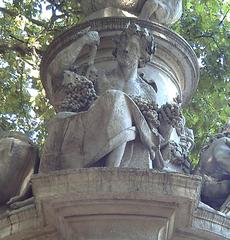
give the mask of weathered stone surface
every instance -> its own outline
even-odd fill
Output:
[[[191,172],[191,164],[189,158],[189,154],[192,149],[194,145],[194,137],[192,129],[186,128],[185,125],[185,118],[181,116],[180,119],[179,123],[175,128],[178,138],[170,140],[168,146],[161,150],[165,160],[167,158],[171,159],[171,164],[179,168],[183,168],[183,170],[186,174]],[[168,158],[167,156],[168,153]]]
[[[139,135],[139,139],[147,150],[153,155],[157,134],[157,130],[149,127],[145,119],[138,108],[132,100],[132,96],[145,98],[151,103],[155,102],[156,90],[138,76],[137,69],[139,64],[143,65],[150,60],[151,55],[154,51],[154,40],[147,30],[141,28],[135,24],[131,24],[119,35],[119,43],[114,50],[114,55],[117,61],[112,70],[98,71],[94,65],[94,61],[96,54],[97,45],[99,41],[97,32],[87,29],[83,30],[80,38],[58,54],[52,61],[48,70],[50,75],[55,75],[59,77],[64,73],[64,82],[71,83],[80,82],[84,77],[75,72],[81,71],[75,61],[78,59],[79,51],[85,45],[95,46],[93,57],[90,57],[86,71],[81,74],[86,76],[84,82],[90,82],[91,79],[94,84],[98,98],[88,111],[80,113],[74,116],[63,118],[58,115],[52,123],[42,160],[41,171],[47,171],[70,168],[83,167],[89,167],[95,164],[98,166],[120,166],[124,156],[127,158],[125,162],[132,162],[133,154],[133,149],[127,156],[126,144],[136,138],[136,128]],[[64,100],[65,105],[71,104],[71,109],[81,110],[78,105],[82,106],[81,101],[87,100],[87,88],[79,88],[79,93],[86,90],[85,95],[83,99],[74,97],[76,92],[72,92],[71,101]],[[101,124],[104,128],[98,128]],[[72,71],[65,71],[69,68]],[[77,100],[74,107],[74,100]],[[54,93],[54,98],[58,94]],[[141,164],[135,167],[139,167],[143,164]],[[155,156],[151,158],[154,160]]]
[[[35,197],[36,207],[24,209],[13,212],[8,216],[2,216],[0,222],[0,235],[3,240],[14,240],[31,239],[35,240],[48,239],[52,240],[101,239],[120,239],[135,240],[139,239],[176,240],[185,240],[189,239],[202,240],[219,240],[230,239],[230,219],[218,212],[203,205],[198,205],[201,183],[201,178],[197,176],[188,176],[180,174],[164,173],[153,171],[126,169],[90,168],[92,169],[83,169],[54,172],[50,174],[39,174],[33,178],[32,183]]]
[[[201,237],[197,239],[202,239],[203,236],[204,238],[204,232],[208,233],[207,234],[207,239],[230,239],[230,217],[209,207],[204,205],[203,203],[200,203],[198,207],[195,211],[193,215],[192,224],[194,231],[195,235]]]
[[[204,176],[204,183],[202,189],[202,201],[215,208],[220,209],[222,204],[224,203],[230,194],[230,133],[230,121],[218,134],[211,139],[208,145],[204,146],[201,152],[200,157],[200,161],[197,168],[195,172]]]
[[[79,38],[64,49],[58,52],[51,62],[47,70],[47,79],[51,76],[47,90],[55,107],[59,111],[85,111],[78,114],[70,113],[68,117],[60,112],[50,124],[49,134],[42,159],[41,171],[46,172],[53,170],[97,166],[119,167],[121,166],[141,168],[145,167],[150,168],[147,164],[151,158],[154,168],[183,172],[182,161],[177,169],[170,164],[166,167],[167,159],[162,159],[161,146],[167,144],[170,138],[173,126],[175,128],[182,117],[180,110],[180,100],[165,104],[158,108],[156,100],[158,88],[154,80],[146,78],[144,73],[138,75],[138,66],[144,67],[150,61],[155,49],[154,37],[148,30],[134,23],[129,23],[116,39],[116,45],[113,51],[115,61],[112,68],[105,62],[104,69],[98,69],[96,64],[97,50],[100,40],[99,33],[88,28],[84,29],[78,33]],[[90,49],[89,58],[84,66],[78,63],[80,53],[86,44]],[[137,164],[137,155],[145,154],[146,150],[150,153],[146,156],[145,163]],[[67,84],[74,88],[71,92],[62,90]],[[61,79],[62,86],[57,86],[56,79]],[[92,99],[92,89],[97,99]],[[138,152],[135,144],[140,145]],[[92,88],[85,87],[90,84]]]
[[[3,129],[0,133],[0,205],[3,205],[13,197],[22,194],[24,189],[25,189],[30,177],[34,172],[35,165],[38,164],[38,150],[30,141],[25,135],[19,133],[13,132],[3,131]]]
[[[158,23],[169,25],[174,23],[181,17],[182,11],[182,1],[180,0],[146,0],[144,4],[140,13],[139,17],[146,20],[160,22]]]
[[[45,147],[41,165],[41,172],[49,172],[34,177],[32,181],[34,197],[15,205],[22,208],[13,211],[5,212],[6,207],[0,209],[0,238],[6,240],[34,239],[65,240],[87,239],[116,240],[120,239],[133,240],[141,239],[172,240],[213,240],[230,239],[229,197],[220,208],[227,216],[199,202],[201,186],[201,177],[140,169],[151,168],[151,160],[154,168],[167,171],[184,171],[184,166],[189,171],[188,153],[193,144],[193,133],[185,127],[180,110],[181,104],[187,103],[196,88],[199,74],[197,61],[193,52],[185,41],[165,27],[149,22],[154,21],[168,25],[177,20],[181,14],[181,0],[106,1],[102,0],[88,1],[81,1],[86,14],[92,13],[87,20],[102,17],[113,17],[86,22],[69,30],[54,41],[42,63],[42,80],[48,96],[58,113],[51,122],[49,128],[49,136]],[[208,159],[206,154],[201,160],[200,171],[208,175],[202,189],[202,196],[219,204],[219,199],[214,199],[217,195],[222,198],[221,203],[227,196],[229,188],[229,160],[228,156],[229,135],[216,139],[215,147],[220,146],[219,150],[208,145],[207,154],[213,157]],[[116,43],[115,50],[111,44],[114,38]],[[152,56],[155,51],[155,41],[158,46],[156,54]],[[225,167],[225,175],[219,170]],[[102,168],[104,166],[121,168]],[[123,18],[131,15],[134,18]],[[220,167],[215,169],[215,164]],[[6,145],[2,144],[4,150]]]
[[[122,153],[119,160],[119,156],[115,156],[117,162],[111,163],[109,157],[103,161],[103,157],[119,147],[119,146],[135,139],[137,128],[143,141],[154,138],[145,120],[131,99],[121,91],[110,90],[100,97],[88,111],[76,114],[72,113],[60,113],[50,122],[49,129],[49,135],[46,143],[41,162],[41,172],[48,172],[53,170],[73,168],[89,167],[95,164],[103,166],[110,165],[120,166],[122,160],[122,156],[126,153]],[[126,161],[132,162],[133,153],[132,152]],[[134,121],[136,128],[132,125]],[[99,126],[104,126],[101,128],[97,127]],[[101,163],[97,162],[101,159]]]
[[[144,74],[146,80],[155,82],[157,86],[156,102],[160,105],[170,102],[179,94],[182,99],[182,104],[186,104],[190,99],[197,86],[199,75],[199,69],[196,56],[185,40],[166,28],[157,24],[147,22],[131,18],[104,18],[91,21],[75,26],[55,39],[49,48],[43,59],[41,66],[41,78],[48,97],[52,105],[57,109],[56,105],[63,99],[55,95],[60,94],[63,90],[63,76],[55,74],[50,71],[51,63],[56,56],[74,42],[77,44],[81,35],[77,34],[90,26],[90,31],[97,31],[100,37],[100,41],[94,63],[99,72],[112,69],[114,66],[115,60],[112,52],[114,49],[114,39],[118,37],[122,30],[126,28],[129,22],[138,24],[141,28],[147,28],[150,33],[153,34],[157,47],[155,54],[151,58],[149,63],[143,68],[138,69],[139,76]],[[76,64],[84,66],[88,64],[89,59],[88,54],[93,52],[88,52],[86,47],[79,53],[79,58]],[[76,60],[77,54],[66,54],[65,58],[61,58],[60,61],[71,59]],[[69,68],[69,64],[65,65],[61,62],[56,68],[61,71]]]
[[[42,240],[53,240],[58,239],[57,233],[56,233],[55,229],[48,227],[44,226],[44,224],[41,217],[39,216],[35,206],[31,206],[26,208],[25,208],[0,216],[0,239],[9,240],[23,240],[27,239]]]
[[[230,216],[230,195],[229,195],[225,202],[223,202],[225,203],[221,205],[223,206],[221,206],[220,211],[224,213],[228,216]]]
[[[166,24],[167,25],[172,24],[179,19],[182,13],[182,0],[97,0],[95,1],[82,1],[81,5],[86,16],[86,20],[105,17],[130,17],[132,13],[134,17],[138,17],[145,20],[158,22],[162,24]]]

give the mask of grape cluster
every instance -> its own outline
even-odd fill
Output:
[[[77,77],[72,81],[64,84],[65,90],[66,95],[61,105],[61,111],[79,112],[88,110],[89,108],[92,104],[97,98],[96,91],[95,91],[93,83],[83,76],[77,75]]]
[[[173,165],[180,166],[184,173],[190,173],[191,165],[191,163],[188,156],[189,153],[184,146],[179,143],[179,144],[173,141],[170,141],[170,161]]]
[[[167,103],[163,105],[159,108],[158,112],[159,118],[160,121],[164,121],[168,123],[170,125],[175,128],[178,127],[179,122],[181,121],[182,115],[182,113],[179,104],[175,103],[171,104]]]
[[[158,115],[157,110],[158,112],[158,106],[156,103],[152,103],[149,101],[143,98],[139,97],[131,97],[138,107],[145,118],[151,129],[155,129],[159,127],[160,126],[160,122],[158,119]]]

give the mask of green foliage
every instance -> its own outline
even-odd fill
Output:
[[[42,146],[46,133],[45,127],[48,120],[52,116],[54,112],[47,100],[39,77],[39,67],[42,56],[47,47],[54,37],[73,25],[79,22],[82,18],[79,4],[73,3],[77,1],[53,0],[5,0],[3,5],[0,5],[0,53],[1,57],[0,64],[0,123],[11,129],[16,129],[25,132]],[[230,98],[229,62],[230,36],[229,21],[230,7],[228,1],[220,0],[186,0],[183,2],[184,8],[184,12],[181,20],[172,28],[188,41],[195,51],[201,63],[201,73],[199,87],[192,101],[187,107],[184,112],[186,118],[188,127],[194,128],[196,144],[192,158],[196,163],[198,158],[198,153],[202,143],[211,135],[217,132],[217,130],[221,125],[225,124],[230,115],[229,96]]]
[[[10,129],[22,131],[32,138],[42,146],[46,133],[45,127],[46,123],[54,113],[46,98],[39,76],[39,68],[41,59],[44,52],[49,44],[55,36],[66,30],[66,26],[70,27],[79,21],[80,17],[80,13],[77,6],[73,7],[71,1],[17,0],[12,1],[4,0],[0,6],[0,53],[1,57],[0,62],[0,123]]]
[[[187,125],[194,130],[196,144],[193,153],[192,158],[195,164],[198,160],[199,152],[202,144],[209,139],[209,137],[217,132],[219,128],[225,124],[230,116],[230,70],[229,66],[230,56],[230,23],[230,5],[227,1],[217,0],[186,0],[184,3],[184,12],[182,17],[175,27],[175,30],[186,39],[195,51],[200,61],[201,68],[200,79],[197,91],[192,101],[187,107],[184,112],[187,121]]]

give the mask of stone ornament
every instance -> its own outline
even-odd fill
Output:
[[[81,75],[79,75],[73,72],[67,70],[65,71],[64,72],[64,76],[63,87],[64,85],[66,95],[60,107],[60,111],[77,112],[85,111],[89,109],[89,108],[96,99],[97,97],[95,89],[93,83],[85,77]]]
[[[140,18],[145,20],[154,21],[158,22],[162,24],[169,25],[174,23],[181,17],[182,11],[182,1],[178,0],[174,0],[170,1],[166,0],[147,0],[144,4],[139,17]]]
[[[190,173],[191,169],[191,164],[189,158],[189,154],[193,148],[194,144],[194,137],[193,130],[186,127],[185,126],[185,118],[182,116],[180,116],[180,120],[175,128],[178,136],[179,136],[179,142],[174,142],[176,141],[171,140],[169,144],[170,153],[170,157],[171,161],[173,164],[181,167],[185,173]]]
[[[62,51],[58,53],[51,63],[49,67],[49,71],[48,76],[49,74],[50,79],[47,84],[46,92],[51,101],[51,105],[52,103],[57,111],[66,107],[64,102],[69,102],[73,98],[72,94],[74,85],[78,82],[77,86],[74,86],[81,90],[81,86],[79,85],[84,85],[85,79],[81,76],[81,84],[80,81],[76,81],[69,76],[70,72],[68,70],[75,68],[74,64],[80,53],[84,47],[89,47],[89,56],[86,68],[85,76],[89,76],[88,75],[87,71],[92,71],[97,50],[100,40],[98,32],[94,31],[90,31],[90,27],[89,26],[76,34],[77,40],[75,41],[69,46]],[[75,102],[79,100],[80,96],[75,96]],[[82,105],[79,109],[83,107]]]
[[[182,11],[182,0],[133,0],[129,1],[125,0],[103,0],[85,1],[81,0],[81,6],[83,11],[87,17],[86,20],[89,20],[97,18],[108,17],[134,17],[149,21],[157,22],[161,24],[170,25],[174,23],[181,17]],[[78,2],[80,0],[75,0]]]
[[[24,200],[32,195],[31,189],[29,186],[29,181],[33,173],[38,172],[39,160],[38,149],[24,134],[16,132],[11,132],[4,130],[0,125],[0,206],[8,203],[13,208],[17,208],[15,202]]]
[[[230,194],[230,120],[221,130],[217,135],[213,137],[207,145],[202,148],[200,155],[200,161],[197,168],[195,172],[197,174],[201,174],[204,178],[204,183],[202,187],[201,200],[212,207],[216,209],[220,209],[223,204]]]
[[[155,51],[154,37],[145,29],[131,22],[115,41],[116,45],[113,54],[117,61],[112,69],[102,71],[98,71],[93,64],[98,44],[100,40],[97,33],[88,29],[82,31],[82,36],[62,51],[58,53],[55,59],[50,64],[50,74],[60,79],[63,75],[62,87],[71,86],[57,108],[59,112],[51,122],[49,128],[49,134],[41,162],[41,171],[46,172],[59,169],[89,167],[96,166],[150,168],[149,159],[153,161],[154,168],[163,169],[166,163],[161,155],[161,145],[165,145],[169,140],[172,128],[176,126],[181,114],[178,103],[166,104],[158,108],[156,102],[157,85],[153,82],[149,84],[143,76],[139,75],[137,69],[150,61],[150,57]],[[75,64],[81,50],[85,44],[90,46],[90,49],[94,49],[93,54],[89,54],[89,61],[82,67]],[[139,161],[140,156],[145,156],[143,162]],[[101,124],[103,128],[98,129]],[[147,106],[147,111],[143,109]]]
[[[193,51],[187,43],[178,35],[161,25],[132,18],[104,18],[102,19],[97,19],[80,24],[73,27],[56,38],[52,43],[45,54],[41,64],[41,77],[47,96],[54,107],[57,111],[57,107],[63,99],[62,93],[64,90],[62,84],[63,76],[59,73],[67,69],[78,73],[80,75],[85,75],[88,68],[88,54],[93,55],[93,51],[88,44],[84,45],[77,61],[76,66],[70,69],[68,65],[64,67],[60,66],[61,71],[59,71],[58,65],[54,68],[50,66],[57,55],[73,43],[77,46],[77,42],[81,45],[78,32],[87,29],[91,26],[90,31],[99,32],[101,44],[97,46],[96,62],[97,69],[103,70],[114,67],[115,60],[112,54],[114,47],[114,41],[122,30],[126,27],[129,22],[135,23],[142,28],[146,28],[154,35],[154,39],[157,45],[157,50],[151,58],[150,62],[143,68],[138,69],[140,76],[143,72],[148,83],[151,81],[156,84],[158,89],[157,102],[161,105],[167,102],[172,102],[177,95],[181,96],[183,105],[187,104],[190,100],[197,86],[199,74],[197,59]],[[95,70],[91,68],[88,74],[88,78],[100,78],[99,74],[94,74]],[[83,68],[76,71],[73,69],[77,66]],[[64,58],[68,58],[72,55],[72,52]],[[51,68],[58,69],[52,72]],[[62,61],[59,57],[60,65]]]
[[[199,74],[196,57],[189,45],[175,33],[158,23],[169,25],[180,17],[181,1],[151,0],[90,0],[81,0],[86,15],[91,14],[86,20],[94,19],[69,29],[54,40],[42,61],[41,76],[47,95],[58,114],[50,121],[48,129],[49,133],[43,153],[39,174],[33,177],[31,183],[25,188],[18,185],[17,190],[25,190],[19,196],[11,198],[8,203],[12,209],[20,208],[15,211],[3,212],[0,208],[0,238],[7,239],[111,239],[208,239],[213,240],[230,238],[229,218],[199,201],[202,177],[198,176],[173,173],[171,172],[190,173],[190,163],[188,155],[194,144],[194,138],[192,130],[185,127],[185,121],[181,111],[181,105],[187,103],[196,88]],[[202,199],[218,210],[221,203],[224,214],[229,212],[229,151],[229,132],[226,127],[204,150],[198,170],[205,177],[202,192]],[[7,139],[7,148],[2,144],[0,150],[12,148],[20,142],[29,143],[26,138],[13,137],[18,140],[9,145],[9,136],[5,136],[0,139]],[[11,186],[8,180],[19,176],[15,169],[12,176],[6,175],[0,189],[0,200],[6,186]],[[20,158],[20,153],[27,150],[25,146],[22,151],[18,151],[19,163],[24,163],[24,158]],[[153,57],[156,44],[158,50]],[[111,45],[114,39],[116,48]]]

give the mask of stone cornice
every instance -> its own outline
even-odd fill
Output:
[[[148,219],[149,224],[166,224],[169,238],[158,238],[161,239],[207,239],[211,240],[224,239],[230,239],[230,219],[226,215],[202,205],[198,205],[201,182],[201,178],[197,176],[169,173],[158,172],[151,170],[121,169],[117,168],[112,169],[104,168],[92,168],[90,169],[82,169],[59,171],[48,174],[40,174],[34,177],[32,181],[33,189],[36,201],[36,207],[24,208],[13,212],[0,218],[0,239],[8,240],[37,239],[56,239],[57,234],[63,231],[62,226],[68,229],[68,233],[74,230],[68,226],[72,223],[67,219],[76,219],[76,222],[81,221],[82,217],[86,221],[90,215],[103,220],[103,216],[110,216],[114,219],[133,219],[144,221]]]

